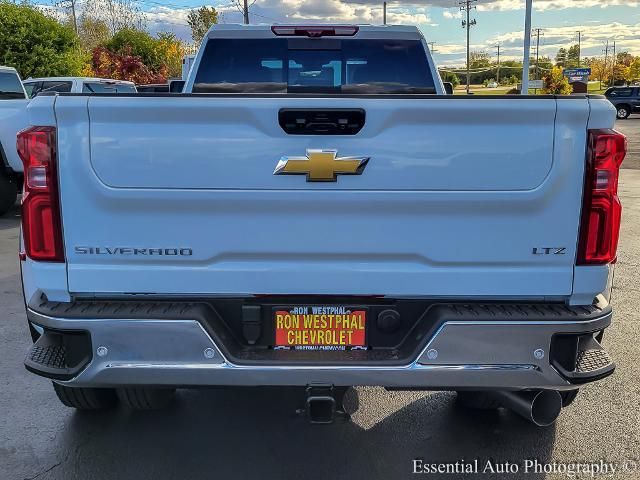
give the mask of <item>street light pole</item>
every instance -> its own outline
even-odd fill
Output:
[[[526,0],[525,24],[524,33],[524,52],[523,67],[522,82],[521,95],[528,95],[529,85],[529,67],[530,59],[531,37],[532,0]]]
[[[383,24],[386,25],[387,23],[387,1],[383,2]]]
[[[496,44],[497,52],[497,77],[496,81],[499,85],[500,81],[500,44]]]
[[[578,39],[578,68],[580,68],[581,64],[581,31],[577,31]]]

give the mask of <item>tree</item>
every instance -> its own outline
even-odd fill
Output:
[[[566,59],[565,68],[577,68],[580,62],[579,60],[580,56],[580,48],[577,44],[570,47],[567,52]]]
[[[558,52],[555,59],[556,61],[556,66],[562,66],[562,67],[566,66],[567,58],[567,51],[566,49],[561,47],[558,51]]]
[[[78,75],[82,68],[82,59],[79,54],[77,38],[73,29],[60,23],[56,19],[48,17],[38,10],[26,4],[16,4],[5,2],[0,2],[0,64],[14,66],[19,72],[23,78],[34,77]]]
[[[175,33],[167,32],[158,33],[157,48],[163,62],[166,66],[167,74],[169,78],[177,78],[181,77],[182,71],[182,63],[183,59],[186,54],[186,47],[184,43],[176,37]]]
[[[212,7],[202,6],[202,8],[190,10],[188,14],[187,21],[191,29],[193,39],[196,44],[200,44],[211,26],[218,23],[218,13],[216,9]]]
[[[165,64],[164,60],[158,48],[158,40],[153,37],[147,32],[130,28],[126,28],[120,30],[114,34],[112,38],[104,44],[105,48],[114,53],[126,56],[139,56],[141,60],[151,71],[158,72]]]
[[[186,45],[172,33],[162,32],[155,37],[146,32],[133,29],[124,29],[119,31],[105,43],[93,51],[91,62],[93,71],[102,76],[112,71],[113,78],[130,80],[139,83],[146,82],[161,83],[172,77],[180,77],[182,70],[182,60],[186,52]]]
[[[551,70],[553,66],[553,62],[550,57],[546,56],[541,56],[543,57],[539,57],[537,66],[540,70],[547,71]]]
[[[568,95],[572,93],[573,89],[564,75],[562,67],[556,66],[543,78],[544,84],[543,93],[547,94]]]
[[[460,81],[459,76],[452,72],[443,71],[439,71],[443,82],[448,82],[452,83],[453,87],[455,88],[460,85]]]
[[[470,57],[469,68],[473,70],[474,69],[489,68],[491,67],[491,57],[489,53],[482,51],[470,51]]]
[[[589,59],[586,59],[585,63],[590,67],[592,71],[591,76],[592,79],[596,79],[602,82],[608,82],[610,75],[611,71],[610,66],[605,65],[604,60],[599,58],[593,58]]]
[[[83,50],[87,52],[91,52],[98,46],[107,42],[111,37],[111,32],[108,25],[105,21],[82,14],[78,20],[78,36],[80,41],[80,45]]]
[[[166,77],[152,71],[143,62],[140,56],[132,55],[130,51],[124,50],[120,53],[113,52],[104,47],[98,47],[93,51],[92,60],[92,66],[96,76],[115,79],[132,81],[138,84],[161,83],[166,82]]]
[[[613,85],[618,84],[615,82],[628,82],[631,78],[630,67],[627,67],[623,64],[616,64],[613,69]]]
[[[143,15],[138,6],[135,0],[85,0],[82,11],[82,15],[88,18],[101,20],[107,25],[112,35],[120,30],[127,29],[135,29],[140,30],[143,26]]]
[[[635,58],[633,55],[626,51],[622,52],[621,52],[616,55],[616,63],[624,65],[626,67],[630,67]]]
[[[630,80],[634,81],[636,80],[640,80],[640,57],[635,57],[635,58],[629,67],[629,72]]]

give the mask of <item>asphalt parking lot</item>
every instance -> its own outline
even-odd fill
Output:
[[[147,413],[131,412],[121,409],[105,414],[76,413],[56,401],[50,382],[25,372],[21,362],[31,343],[24,313],[17,260],[18,209],[0,219],[0,426],[0,479],[211,479],[278,478],[391,479],[411,477],[412,460],[418,457],[430,462],[486,460],[521,463],[524,459],[536,459],[544,463],[615,461],[622,470],[624,461],[640,462],[640,323],[638,317],[640,302],[640,115],[618,124],[618,128],[630,137],[631,152],[621,177],[621,194],[625,210],[619,260],[614,287],[616,318],[604,341],[619,366],[614,376],[583,389],[575,404],[564,411],[556,426],[538,430],[510,412],[470,414],[455,408],[453,393],[389,393],[377,388],[357,388],[359,407],[350,423],[314,427],[293,415],[300,393],[294,390],[244,389],[180,391],[176,404],[167,411]],[[481,478],[563,478],[567,475],[542,474],[486,475]],[[640,479],[640,468],[635,472],[617,473],[613,478]],[[451,479],[469,477],[446,475]]]

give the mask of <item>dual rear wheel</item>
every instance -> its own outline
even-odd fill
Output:
[[[119,403],[132,410],[155,410],[164,408],[170,405],[174,399],[175,389],[171,388],[125,387],[116,389],[110,388],[86,388],[65,386],[54,382],[53,386],[59,400],[67,407],[88,411],[105,410],[115,408]]]

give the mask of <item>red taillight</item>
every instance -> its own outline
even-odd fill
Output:
[[[299,36],[314,37],[314,38],[326,36],[354,36],[359,30],[359,26],[325,26],[321,25],[313,26],[292,26],[279,25],[270,27],[273,33],[278,36]]]
[[[618,194],[618,182],[619,170],[626,154],[626,137],[620,133],[610,129],[589,130],[588,155],[586,169],[582,216],[578,254],[578,265],[592,265],[613,263],[616,259],[622,209]]]
[[[34,261],[64,262],[64,255],[58,192],[58,184],[56,164],[56,131],[54,127],[32,127],[18,133],[17,140],[17,151],[24,164],[24,186],[22,202],[22,229],[26,255]]]

